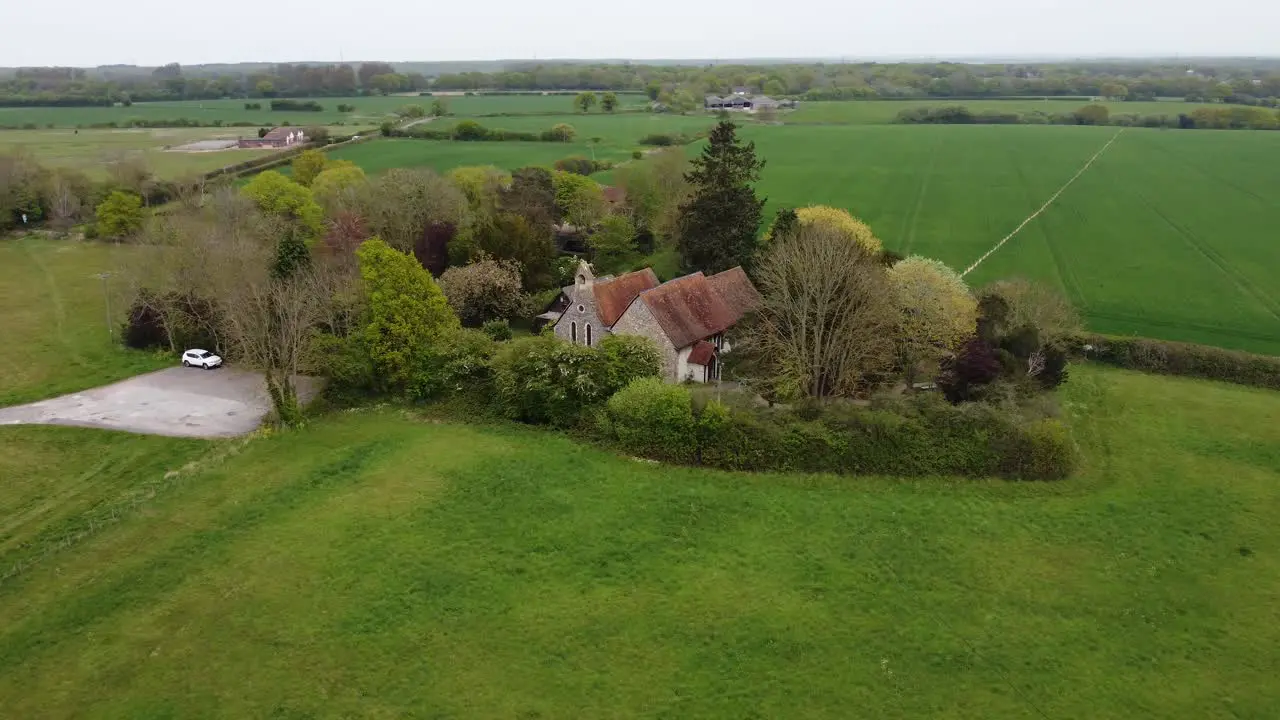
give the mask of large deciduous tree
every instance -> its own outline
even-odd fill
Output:
[[[744,326],[741,341],[735,345],[733,356],[741,356],[735,374],[755,385],[767,398],[790,399],[801,397],[853,396],[879,382],[893,365],[898,312],[893,300],[893,286],[880,260],[831,226],[804,226],[770,244],[756,264],[755,280],[763,302]]]
[[[509,319],[515,317],[524,306],[525,298],[522,288],[519,265],[512,261],[500,261],[487,259],[466,266],[450,268],[439,278],[439,285],[463,325],[469,327],[478,327],[487,321],[497,319]]]
[[[132,193],[115,190],[97,206],[95,211],[98,235],[112,239],[121,239],[131,235],[140,229],[145,218],[141,197]]]
[[[323,229],[323,211],[316,202],[310,190],[275,171],[269,170],[256,175],[241,191],[251,199],[263,213],[288,222],[296,227],[304,239],[309,240],[319,236]]]
[[[756,246],[764,200],[758,198],[751,184],[757,180],[764,162],[756,157],[754,143],[743,144],[736,135],[736,127],[732,122],[722,121],[713,129],[700,157],[693,160],[691,170],[684,176],[693,188],[692,195],[680,208],[678,225],[679,247],[686,269],[715,273],[737,265],[749,265]]]
[[[292,177],[294,181],[305,187],[310,187],[314,179],[325,170],[329,162],[327,156],[319,150],[311,149],[303,152],[293,159],[291,163]]]
[[[590,91],[586,91],[578,94],[574,99],[574,105],[581,113],[587,113],[591,107],[595,105],[597,101],[597,97],[595,93]]]
[[[450,308],[445,296],[430,275],[412,256],[395,249],[379,238],[373,237],[363,243],[356,253],[368,303],[368,324],[364,327],[363,340],[381,382],[387,390],[405,388],[412,379],[416,360],[421,353],[427,352],[444,332],[460,327],[458,318]]]
[[[616,109],[619,103],[619,100],[617,94],[613,92],[607,92],[602,95],[600,102],[602,110],[607,113],[613,113]]]
[[[894,297],[899,313],[899,325],[897,333],[900,360],[909,386],[914,382],[918,365],[924,361],[938,361],[950,355],[975,333],[977,317],[977,302],[959,274],[940,261],[913,256],[894,264],[888,271],[894,290]]]

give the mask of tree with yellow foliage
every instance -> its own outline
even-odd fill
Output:
[[[847,237],[857,244],[868,254],[874,256],[881,254],[883,250],[883,244],[874,234],[869,225],[851,215],[848,211],[821,205],[799,208],[794,211],[796,221],[794,229],[820,227],[828,228]],[[765,238],[772,237],[775,228],[771,225],[765,232]]]
[[[952,352],[976,332],[977,302],[959,274],[940,261],[912,255],[896,264],[888,271],[894,288],[894,299],[899,312],[898,344],[900,360],[905,370],[908,387],[913,383],[918,366],[921,362],[941,359]]]

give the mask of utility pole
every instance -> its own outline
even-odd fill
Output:
[[[93,275],[101,281],[105,304],[105,316],[106,326],[109,336],[114,340],[114,334],[111,323],[112,319],[107,281],[111,274],[107,272],[104,272]]]

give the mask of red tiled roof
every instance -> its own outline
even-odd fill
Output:
[[[623,188],[616,186],[605,186],[602,188],[604,198],[608,203],[615,204],[625,200],[626,194]]]
[[[691,352],[688,358],[689,363],[706,366],[715,355],[716,350],[715,345],[704,340],[695,343]]]
[[[709,276],[706,280],[736,314],[733,322],[737,322],[743,315],[756,307],[761,302],[761,296],[740,266]]]
[[[701,272],[673,280],[640,294],[639,298],[648,306],[658,323],[676,348],[682,348],[695,342],[712,336],[730,327],[740,317],[713,288]]]
[[[628,273],[607,281],[596,281],[593,285],[597,314],[604,325],[611,327],[621,316],[634,299],[643,292],[659,286],[658,279],[650,267],[645,269]]]

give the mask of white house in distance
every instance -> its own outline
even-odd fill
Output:
[[[732,349],[725,333],[760,302],[760,296],[742,269],[737,267],[709,276],[699,272],[661,283],[649,268],[613,277],[595,278],[589,264],[581,262],[575,277],[575,285],[564,288],[554,309],[539,317],[553,323],[556,336],[568,342],[593,346],[612,333],[643,336],[652,339],[660,352],[663,378],[670,382],[705,382],[719,380],[721,371],[719,357]]]
[[[308,140],[302,128],[278,127],[269,131],[260,138],[241,138],[238,142],[238,148],[286,148],[298,144],[304,143]]]

